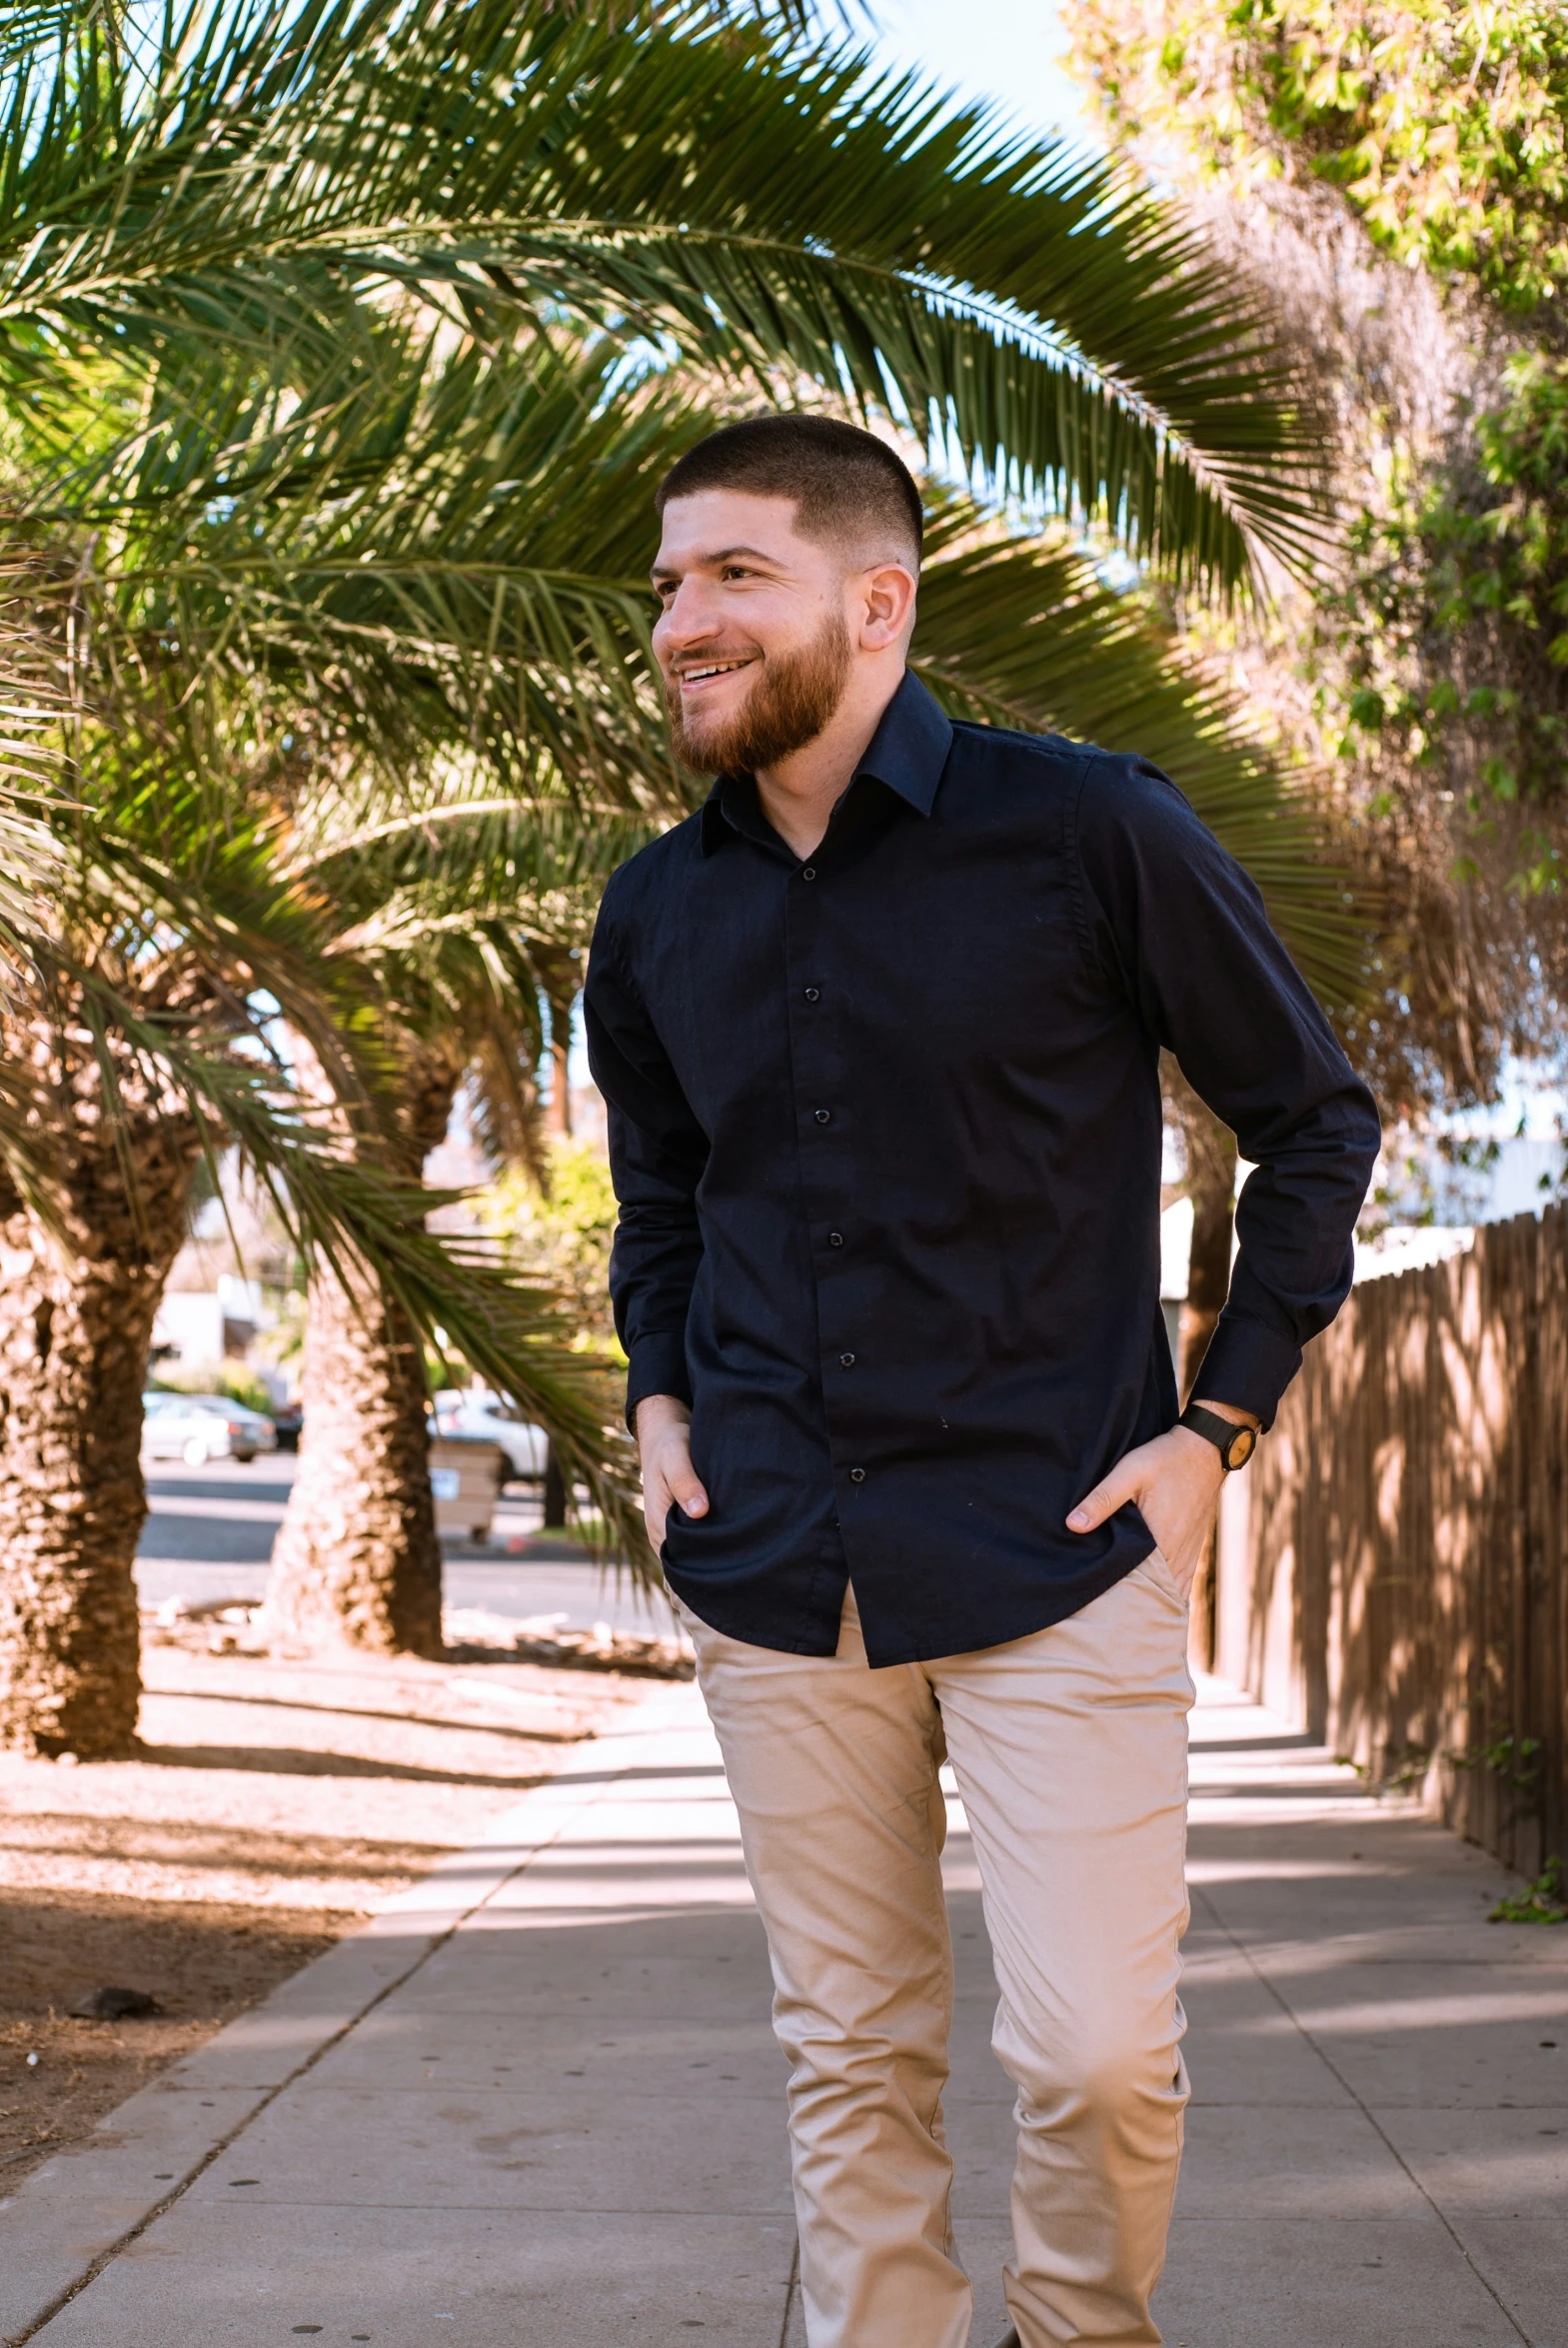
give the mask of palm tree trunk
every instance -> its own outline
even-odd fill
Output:
[[[556,1444],[552,1440],[547,1447],[545,1475],[543,1481],[542,1504],[543,1526],[566,1526],[569,1496],[567,1479]]]
[[[1182,1081],[1174,1093],[1186,1154],[1186,1187],[1194,1208],[1187,1294],[1181,1310],[1179,1386],[1183,1402],[1190,1392],[1228,1294],[1232,1253],[1236,1160],[1236,1141]],[[1192,1653],[1203,1669],[1213,1668],[1217,1637],[1217,1533],[1211,1528],[1192,1591]]]
[[[547,1130],[553,1139],[571,1139],[573,1129],[570,1083],[570,1062],[575,1004],[581,981],[581,965],[563,950],[553,953],[537,948],[535,958],[541,970],[549,1015],[549,1050],[551,1069],[551,1091],[547,1114]]]
[[[553,1006],[550,1051],[552,1074],[550,1100],[548,1110],[548,1130],[553,1139],[570,1139],[573,1131],[570,1086],[570,1050],[571,1044],[570,1011],[566,1012],[564,1025],[558,1030],[556,1010]]]
[[[186,1229],[186,1202],[200,1144],[192,1123],[155,1105],[127,1109],[117,1139],[100,1124],[63,1136],[65,1230],[52,1234],[14,1193],[0,1201],[0,1741],[36,1754],[108,1759],[134,1751],[140,1690],[138,1613],[133,1567],[147,1503],[140,1463],[143,1390],[153,1318]]]
[[[315,1648],[346,1644],[374,1652],[442,1653],[442,1560],[430,1487],[424,1346],[410,1317],[366,1268],[350,1272],[347,1284],[323,1263],[309,1284],[302,1384],[303,1417],[298,1472],[274,1551],[267,1601],[268,1624],[281,1639]],[[446,1134],[461,1067],[445,1051],[410,1049],[398,1122],[400,1173],[413,1180]]]
[[[342,1643],[382,1653],[440,1654],[442,1568],[428,1468],[423,1347],[417,1329],[368,1271],[346,1285],[325,1268],[311,1280],[308,1298],[299,1468],[274,1553],[268,1596],[268,1623],[285,1640],[313,1647]]]
[[[1179,1385],[1183,1401],[1188,1395],[1228,1295],[1234,1222],[1234,1192],[1237,1151],[1234,1138],[1194,1096],[1179,1104],[1187,1162],[1185,1186],[1194,1208],[1187,1295],[1181,1311]]]

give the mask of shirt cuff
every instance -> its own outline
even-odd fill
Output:
[[[1194,1381],[1190,1401],[1220,1401],[1255,1414],[1265,1430],[1271,1426],[1281,1397],[1301,1365],[1301,1347],[1291,1338],[1256,1319],[1227,1311],[1221,1314]]]
[[[640,1402],[651,1394],[670,1394],[690,1405],[694,1398],[687,1364],[685,1334],[677,1331],[652,1331],[636,1339],[629,1348],[626,1413],[629,1429],[635,1433],[635,1413]]]

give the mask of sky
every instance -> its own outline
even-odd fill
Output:
[[[870,0],[870,12],[877,26],[876,50],[892,64],[922,66],[934,79],[952,86],[966,97],[996,100],[1021,127],[1058,130],[1078,143],[1101,146],[1085,101],[1058,61],[1066,45],[1055,0]]]

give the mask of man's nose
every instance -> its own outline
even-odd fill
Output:
[[[664,606],[654,631],[656,650],[665,653],[675,653],[689,648],[714,634],[719,625],[719,617],[701,583],[684,580]]]

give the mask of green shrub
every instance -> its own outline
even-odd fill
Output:
[[[242,1405],[270,1415],[274,1406],[269,1390],[258,1376],[240,1363],[196,1363],[162,1366],[147,1379],[148,1390],[178,1392],[190,1394],[220,1394]]]

